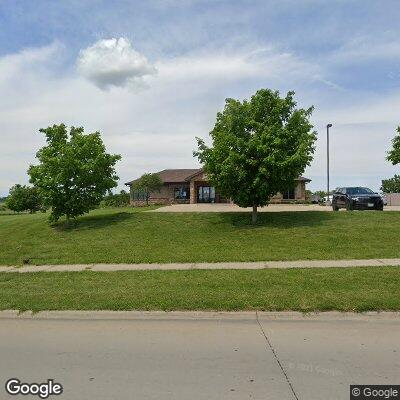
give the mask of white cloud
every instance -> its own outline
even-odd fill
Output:
[[[382,62],[389,59],[397,60],[400,56],[400,44],[397,36],[389,32],[384,32],[379,35],[373,34],[358,36],[353,37],[336,50],[329,55],[329,62],[336,64],[344,64],[348,63],[353,65],[359,63],[363,63],[374,60],[379,60]]]
[[[250,78],[261,78],[292,80],[299,76],[305,77],[306,75],[310,80],[320,72],[317,65],[308,63],[298,58],[290,53],[282,53],[272,48],[257,48],[253,49],[241,49],[234,51],[223,51],[225,50],[194,52],[178,57],[159,61],[156,65],[160,75],[164,78],[182,81],[187,80],[193,80],[220,81],[224,82],[238,80],[244,80]]]
[[[177,57],[160,59],[154,63],[158,71],[157,77],[142,75],[149,83],[149,89],[136,94],[128,90],[115,90],[101,91],[86,79],[69,71],[61,74],[54,64],[63,62],[63,47],[57,43],[46,47],[26,50],[0,58],[0,169],[0,195],[6,194],[12,184],[27,182],[27,166],[34,161],[35,153],[45,142],[38,129],[52,124],[64,122],[68,125],[83,126],[87,132],[100,130],[108,151],[122,155],[122,161],[117,165],[121,184],[144,173],[169,168],[197,167],[197,161],[192,156],[192,150],[196,147],[194,136],[207,137],[215,121],[216,113],[222,109],[226,97],[244,99],[262,87],[280,89],[282,93],[293,87],[298,89],[299,106],[316,105],[315,118],[317,127],[322,133],[316,158],[307,174],[323,175],[325,170],[324,125],[328,119],[335,124],[332,133],[332,175],[339,173],[350,176],[362,170],[371,175],[375,170],[384,177],[392,175],[391,167],[384,160],[384,153],[394,133],[394,127],[385,125],[389,121],[395,121],[400,100],[400,93],[390,97],[382,95],[362,104],[360,99],[348,99],[349,107],[344,107],[344,96],[328,86],[323,87],[329,102],[322,103],[320,92],[316,95],[306,89],[307,85],[324,76],[324,71],[320,66],[303,60],[290,53],[280,52],[272,48],[227,50],[194,52]],[[340,127],[340,123],[350,123],[354,121],[371,123],[368,129],[357,126]],[[362,137],[362,132],[367,132],[368,140]],[[347,143],[351,145],[352,151],[346,149]]]
[[[81,50],[77,63],[78,70],[80,74],[88,79],[101,89],[105,89],[111,86],[125,87],[126,86],[139,86],[143,85],[145,77],[156,73],[155,67],[148,61],[146,57],[135,50],[128,39],[122,37],[98,41],[88,48]]]

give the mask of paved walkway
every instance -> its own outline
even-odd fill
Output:
[[[16,272],[20,273],[39,272],[54,272],[77,271],[89,270],[94,271],[121,271],[152,270],[186,270],[201,269],[205,270],[226,269],[244,269],[248,270],[276,268],[280,269],[297,268],[325,268],[338,267],[342,268],[351,267],[383,266],[385,265],[400,266],[400,258],[393,259],[375,259],[353,260],[311,260],[289,261],[244,262],[199,263],[179,263],[157,264],[90,264],[68,265],[39,265],[41,266],[32,265],[20,267],[14,266],[0,266],[0,272],[5,272],[9,273]]]
[[[174,204],[176,205],[165,206],[148,212],[251,212],[252,208],[242,208],[233,204]],[[332,208],[329,206],[324,206],[316,204],[271,204],[271,205],[258,209],[259,212],[282,212],[315,211],[332,212]],[[400,206],[386,206],[383,211],[400,211]],[[345,210],[341,210],[341,212],[345,212]]]

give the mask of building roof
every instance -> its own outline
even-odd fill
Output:
[[[296,180],[300,181],[311,182],[311,179],[301,176],[299,176]]]
[[[197,168],[198,169],[167,169],[157,172],[164,184],[165,183],[175,183],[184,182],[187,177],[192,175],[201,170]],[[130,185],[137,181],[139,178],[132,181],[125,183],[125,185]]]
[[[195,169],[167,169],[157,172],[161,179],[163,183],[181,183],[189,180],[198,174],[203,171],[203,168],[199,168]],[[311,180],[300,175],[296,180],[300,181],[311,182]],[[126,181],[125,185],[130,185],[136,182],[140,178],[127,182]]]
[[[194,177],[204,172],[204,168],[201,168],[196,170],[191,174],[189,175],[184,179],[187,181],[189,181]]]

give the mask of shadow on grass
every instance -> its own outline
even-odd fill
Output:
[[[83,216],[69,222],[65,221],[58,222],[52,225],[53,228],[59,231],[78,231],[95,229],[99,229],[123,222],[123,221],[134,218],[135,214],[126,212],[119,212],[119,213],[92,215]]]
[[[251,213],[247,212],[240,213],[236,212],[230,213],[165,213],[161,214],[151,213],[147,214],[139,213],[142,215],[137,222],[140,224],[163,227],[165,230],[169,223],[178,224],[184,223],[193,225],[194,230],[198,224],[204,225],[204,223],[210,226],[211,231],[214,224],[229,226],[240,229],[278,228],[283,229],[289,229],[295,227],[307,227],[318,226],[335,218],[333,213],[310,211],[303,212],[283,212],[259,213],[256,226],[251,224]],[[64,221],[53,224],[53,228],[59,231],[79,231],[100,229],[130,220],[133,222],[138,218],[138,213],[122,212],[103,214],[82,216],[68,223]]]
[[[247,212],[239,213],[220,213],[219,217],[222,223],[227,223],[232,225],[237,228],[255,229],[268,227],[275,228],[287,229],[295,227],[311,227],[320,225],[335,218],[334,214],[326,212],[310,211],[303,211],[289,212],[262,212],[258,213],[257,225],[252,225],[251,220],[251,213]]]
[[[0,212],[0,217],[3,216],[16,216],[31,215],[35,215],[35,213],[33,214],[25,212],[17,212],[7,211],[3,211],[5,212]]]

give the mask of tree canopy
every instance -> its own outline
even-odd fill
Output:
[[[389,179],[383,180],[382,181],[381,190],[385,193],[400,193],[400,175],[394,175],[394,177]]]
[[[261,89],[248,100],[241,101],[227,98],[224,110],[218,114],[214,128],[210,133],[213,145],[209,148],[202,139],[196,137],[198,144],[198,150],[193,153],[204,166],[209,179],[221,192],[224,196],[230,198],[241,207],[253,207],[252,222],[256,222],[258,206],[265,206],[276,193],[293,187],[294,181],[305,169],[311,162],[315,148],[316,133],[309,120],[313,107],[306,109],[297,109],[294,97],[294,92],[288,92],[285,97],[281,99],[279,92],[266,89]]]
[[[400,126],[398,127],[397,128],[397,134],[392,141],[393,148],[388,153],[387,160],[391,162],[394,165],[400,164]]]
[[[32,213],[39,211],[42,207],[42,202],[37,188],[24,185],[17,184],[9,189],[9,195],[6,200],[6,207],[11,210],[17,212],[28,211]]]
[[[387,160],[391,162],[394,165],[400,164],[400,125],[397,129],[397,135],[393,138],[392,143],[392,148],[387,154]],[[394,175],[394,177],[386,180],[382,180],[381,190],[385,193],[400,193],[400,175]]]
[[[70,219],[88,212],[99,204],[106,193],[116,186],[118,178],[115,171],[115,164],[122,157],[107,153],[99,132],[85,134],[82,127],[71,127],[69,133],[65,124],[49,126],[39,131],[46,136],[47,145],[37,152],[36,156],[39,161],[39,165],[31,165],[28,171],[31,181],[38,189],[45,204],[51,207],[51,220],[56,221],[63,215]]]
[[[148,205],[151,192],[160,191],[163,185],[163,183],[158,173],[146,173],[141,176],[137,181],[132,184],[131,189],[140,191],[144,192],[146,200],[146,204]]]

